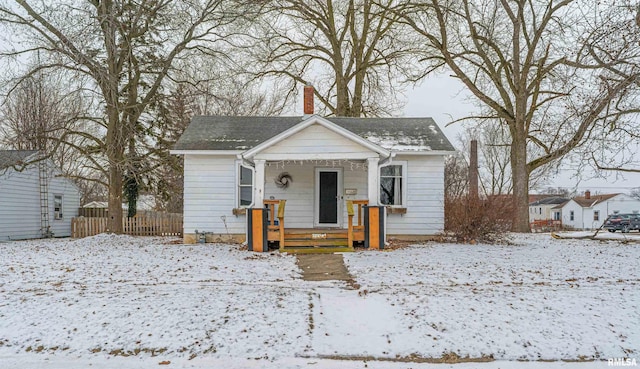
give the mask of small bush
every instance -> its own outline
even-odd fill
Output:
[[[464,195],[459,197],[445,197],[445,230],[454,237],[457,242],[488,242],[492,243],[502,240],[511,227],[511,220],[513,216],[513,208],[510,196],[495,196],[484,198],[480,198],[473,196]]]

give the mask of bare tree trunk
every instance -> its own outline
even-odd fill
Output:
[[[529,219],[529,196],[528,192],[529,186],[529,171],[527,165],[526,139],[520,135],[514,135],[511,147],[511,164],[513,187],[513,216],[512,231],[517,232],[530,232]]]
[[[109,213],[109,220],[108,229],[112,232],[118,234],[123,234],[123,218],[122,199],[123,177],[123,172],[120,165],[112,165],[109,169],[109,199],[108,203]]]

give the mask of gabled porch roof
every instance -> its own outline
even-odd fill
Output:
[[[281,153],[280,155],[292,155],[291,159],[321,159],[325,158],[334,159],[343,158],[365,159],[369,157],[376,157],[388,158],[392,155],[391,151],[386,149],[359,136],[350,131],[335,124],[326,119],[316,115],[312,115],[294,126],[244,152],[242,155],[243,159],[251,160],[255,157],[270,157],[265,153],[289,138],[296,140],[297,135],[315,125],[325,128],[327,133],[333,133],[335,137],[343,139],[344,146],[357,146],[358,148],[349,153],[344,151],[334,152],[322,149],[322,153],[317,153],[311,152],[309,147],[303,148],[298,152]],[[271,157],[278,156],[277,154],[271,154]]]

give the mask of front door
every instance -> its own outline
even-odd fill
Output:
[[[342,172],[342,168],[316,168],[315,204],[316,209],[315,214],[315,226],[328,227],[341,227],[341,214]]]

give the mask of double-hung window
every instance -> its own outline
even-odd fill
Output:
[[[406,190],[406,162],[395,162],[392,164],[380,167],[380,175],[379,179],[380,185],[380,204],[385,205],[401,207],[406,206],[405,202]]]
[[[55,194],[54,197],[54,220],[62,220],[63,218],[63,195],[59,194]]]
[[[243,208],[249,207],[253,202],[253,182],[254,172],[252,168],[242,165],[238,165],[238,177],[237,181],[238,185],[238,207]]]

